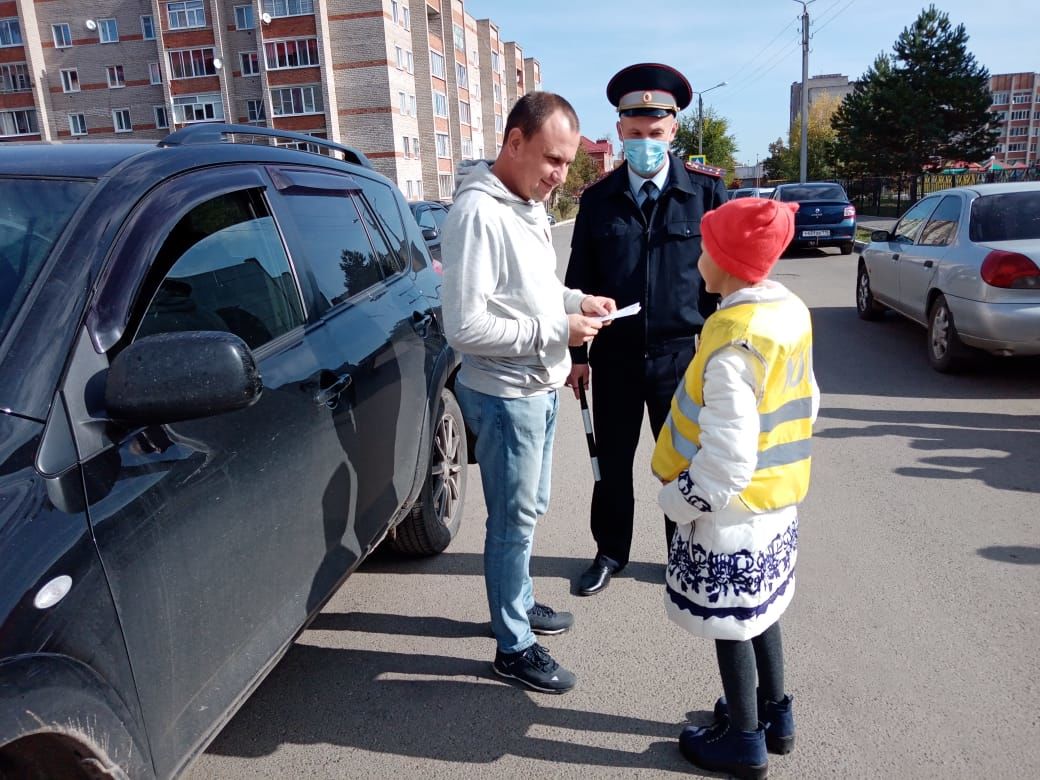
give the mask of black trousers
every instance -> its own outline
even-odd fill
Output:
[[[594,487],[591,509],[591,528],[599,554],[606,556],[622,567],[628,563],[632,539],[634,510],[633,467],[646,407],[655,440],[667,417],[672,398],[693,356],[693,346],[677,352],[651,357],[611,354],[597,355],[594,347],[590,356],[593,417],[601,479]],[[652,478],[649,462],[638,465],[640,479]],[[666,518],[666,543],[669,547],[675,524]]]

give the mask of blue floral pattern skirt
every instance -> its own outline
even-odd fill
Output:
[[[790,602],[795,590],[795,565],[797,557],[798,522],[796,506],[757,515],[728,508],[719,513],[704,513],[694,523],[679,525],[673,538],[666,573],[665,605],[670,619],[694,634],[714,639],[745,640],[761,634],[780,617]]]

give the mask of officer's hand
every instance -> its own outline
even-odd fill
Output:
[[[590,369],[589,364],[585,363],[581,364],[575,363],[572,367],[564,386],[572,387],[575,399],[579,399],[579,381],[588,389],[590,385]]]
[[[586,316],[578,314],[568,314],[569,328],[569,338],[568,345],[571,347],[578,347],[592,340],[602,326],[601,322]]]
[[[582,301],[581,306],[581,310],[583,314],[595,316],[602,316],[617,311],[616,302],[612,298],[601,296],[588,295]],[[609,320],[607,322],[603,324],[609,324]]]

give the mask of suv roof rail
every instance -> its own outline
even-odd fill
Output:
[[[294,141],[322,147],[342,153],[346,161],[372,169],[371,162],[363,153],[355,148],[303,133],[251,125],[231,124],[215,122],[203,122],[189,125],[170,134],[158,142],[160,147],[220,142],[225,142],[224,136],[234,134],[269,137]]]

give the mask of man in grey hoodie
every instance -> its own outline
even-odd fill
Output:
[[[509,113],[499,156],[491,167],[482,161],[471,167],[458,189],[442,233],[443,313],[446,338],[463,356],[455,391],[468,426],[477,436],[476,450],[488,514],[484,554],[485,581],[493,631],[497,642],[493,671],[541,691],[561,693],[575,686],[576,676],[559,665],[535,639],[534,634],[559,634],[570,628],[574,618],[535,601],[529,565],[536,521],[548,508],[552,451],[559,391],[570,370],[569,347],[588,343],[604,323],[598,317],[617,310],[613,300],[565,288],[556,274],[556,258],[543,201],[564,181],[579,144],[579,121],[570,103],[554,93],[538,92],[523,96]]]

